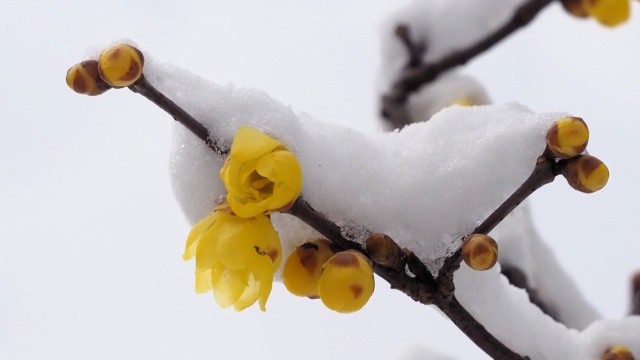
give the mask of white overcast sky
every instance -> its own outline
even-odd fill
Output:
[[[3,126],[0,143],[0,359],[159,359],[332,358],[409,359],[424,346],[460,359],[485,357],[434,309],[416,304],[381,281],[369,304],[360,312],[348,316],[331,313],[319,303],[292,297],[277,283],[265,314],[254,307],[242,313],[219,309],[210,295],[197,296],[193,290],[193,264],[181,261],[184,239],[189,229],[172,196],[167,173],[172,118],[128,90],[112,91],[95,98],[75,95],[63,81],[67,68],[106,44],[125,37],[138,43],[142,50],[161,61],[173,63],[215,81],[263,89],[273,97],[315,117],[369,131],[377,131],[374,87],[379,55],[378,40],[379,23],[406,1],[214,1],[14,1],[2,0],[0,15],[0,99]],[[628,284],[631,272],[640,268],[640,241],[636,227],[640,219],[640,201],[638,164],[640,121],[640,16],[614,31],[571,18],[555,3],[527,28],[463,69],[480,79],[495,102],[518,101],[537,111],[567,111],[584,118],[593,132],[588,151],[606,161],[611,171],[610,184],[600,193],[588,195],[573,192],[562,179],[533,195],[533,212],[540,231],[589,300],[607,317],[624,316],[629,303]]]

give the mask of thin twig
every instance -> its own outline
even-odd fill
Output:
[[[487,234],[497,226],[510,213],[527,198],[537,190],[543,186],[553,181],[561,172],[568,161],[562,160],[558,162],[545,156],[540,156],[532,173],[514,193],[510,196],[479,225],[474,229],[472,233],[477,234]],[[453,255],[446,259],[444,264],[438,276],[438,282],[445,284],[450,284],[454,273],[458,268],[462,259],[462,252],[459,248]]]
[[[487,50],[517,30],[530,23],[540,11],[554,0],[530,0],[515,11],[512,17],[506,23],[483,39],[467,48],[456,51],[438,61],[430,63],[424,63],[419,66],[408,66],[401,72],[389,91],[382,98],[382,116],[396,128],[400,128],[412,122],[406,106],[409,95],[428,83],[434,80],[441,74],[457,66],[464,64],[476,56]]]
[[[184,126],[200,139],[210,148],[217,153],[221,155],[227,155],[229,152],[229,148],[223,148],[219,146],[210,138],[208,129],[201,123],[194,118],[174,102],[168,98],[149,83],[143,74],[134,84],[129,87],[132,91],[140,94],[155,104],[173,117],[173,118]]]
[[[396,27],[395,32],[396,37],[404,44],[406,49],[407,49],[409,61],[406,65],[407,68],[416,67],[422,64],[422,58],[426,50],[426,46],[423,42],[412,39],[410,29],[407,25],[401,24]]]
[[[479,347],[494,359],[509,360],[511,359],[518,360],[530,359],[527,356],[523,357],[504,345],[491,334],[486,329],[483,325],[476,321],[473,317],[458,301],[453,295],[448,297],[436,297],[434,304],[464,333]],[[477,335],[482,334],[482,336]]]

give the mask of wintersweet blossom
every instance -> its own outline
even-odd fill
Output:
[[[274,211],[282,211],[298,197],[302,188],[302,171],[297,159],[284,144],[251,127],[241,126],[237,132],[233,142],[229,156],[220,172],[221,178],[229,192],[227,200],[233,211],[238,217],[247,218],[262,214],[266,215]]]
[[[261,215],[251,218],[242,218],[229,213],[228,208],[220,208],[194,226],[188,236],[183,259],[188,260],[196,256],[196,292],[203,293],[212,290],[217,303],[224,309],[233,305],[236,310],[240,311],[250,306],[259,300],[261,310],[265,312],[265,305],[271,291],[274,273],[279,267],[281,260],[281,247],[279,237],[268,217]]]

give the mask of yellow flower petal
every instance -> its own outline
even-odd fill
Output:
[[[212,268],[219,260],[216,249],[219,230],[222,226],[220,221],[216,221],[201,237],[196,251],[196,271],[201,271]]]
[[[216,208],[215,213],[195,226],[188,241],[186,253],[191,256],[195,247],[196,267],[196,292],[202,293],[212,289],[217,302],[223,309],[233,305],[238,310],[242,310],[259,300],[263,311],[271,290],[273,275],[280,265],[281,257],[281,247],[279,238],[269,218],[262,215],[251,218],[242,218],[227,212],[221,208]]]
[[[260,157],[273,151],[281,149],[286,150],[286,146],[267,135],[253,128],[245,126],[241,126],[238,130],[236,134],[231,148],[230,155],[233,161],[244,162]]]
[[[248,272],[245,270],[233,270],[225,268],[221,271],[213,270],[212,275],[212,284],[214,297],[219,306],[223,308],[227,308],[234,304],[241,296],[248,285]]]
[[[213,212],[198,223],[193,227],[188,236],[183,256],[183,260],[189,260],[195,256],[198,243],[203,233],[211,227],[217,218],[217,212]]]
[[[240,298],[236,300],[233,305],[236,311],[241,311],[249,307],[255,303],[259,299],[260,291],[259,293],[261,283],[256,281],[254,277],[250,274],[248,284]]]
[[[201,294],[205,293],[212,289],[212,269],[207,269],[207,270],[196,272],[196,276],[195,289],[196,293]]]
[[[296,157],[289,151],[285,145],[255,129],[245,127],[241,127],[236,135],[232,146],[231,153],[220,172],[220,176],[229,193],[227,199],[229,204],[236,215],[245,218],[268,214],[274,211],[278,211],[295,200],[299,195],[302,188],[302,170]]]

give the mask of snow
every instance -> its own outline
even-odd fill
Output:
[[[457,50],[464,48],[476,43],[488,34],[497,29],[507,21],[518,7],[523,4],[526,0],[487,0],[483,1],[467,0],[450,1],[446,0],[436,0],[428,1],[414,0],[388,19],[385,25],[381,28],[382,40],[382,72],[380,79],[382,88],[388,88],[388,86],[407,62],[405,45],[401,43],[395,35],[395,27],[399,25],[408,26],[411,38],[414,43],[422,43],[426,45],[426,50],[422,58],[424,62],[435,62]]]
[[[568,114],[562,113],[535,113],[516,103],[469,107],[451,106],[436,114],[429,122],[413,124],[393,133],[366,133],[316,120],[305,114],[297,114],[289,107],[277,102],[261,91],[214,84],[182,70],[150,61],[147,70],[148,77],[153,84],[205,124],[219,143],[229,145],[238,126],[251,125],[286,143],[299,158],[304,174],[303,196],[313,207],[344,227],[346,232],[363,229],[389,234],[402,246],[413,250],[435,275],[444,258],[458,248],[462,236],[466,235],[525,180],[545,146],[545,133],[553,121]],[[632,317],[615,321],[595,321],[599,316],[580,295],[541,241],[533,233],[528,218],[522,209],[496,231],[498,238],[505,236],[506,262],[519,263],[540,293],[562,314],[561,319],[571,327],[555,321],[529,302],[526,292],[511,286],[499,272],[499,265],[487,272],[475,272],[464,266],[456,273],[455,280],[459,300],[489,331],[515,351],[541,359],[593,358],[593,354],[601,354],[604,344],[624,344],[634,350],[635,331],[611,331],[610,327],[634,330],[640,319]],[[223,160],[181,126],[176,124],[171,162],[171,180],[178,202],[190,224],[194,224],[211,211],[216,198],[226,192],[217,175]],[[273,215],[275,227],[281,236],[285,258],[297,244],[317,236],[317,233],[288,214]],[[355,239],[362,242],[365,234],[356,234]]]
[[[432,273],[436,275],[445,257],[459,248],[461,238],[483,220],[526,179],[545,146],[545,133],[552,122],[566,114],[560,113],[535,114],[519,104],[492,106],[466,107],[453,106],[440,112],[429,123],[413,124],[398,132],[367,134],[337,125],[319,122],[305,116],[298,117],[290,108],[271,99],[260,91],[211,84],[168,66],[157,67],[150,64],[148,68],[149,78],[156,86],[206,125],[215,139],[229,145],[235,130],[242,125],[253,126],[288,144],[300,160],[304,176],[303,196],[313,207],[347,229],[355,226],[388,234],[400,244],[413,250],[426,264]],[[189,222],[194,224],[212,211],[215,199],[226,192],[217,174],[223,158],[217,157],[196,138],[177,124],[170,173],[176,197]],[[365,234],[352,234],[363,243]],[[283,233],[296,230],[280,228]],[[297,243],[306,240],[301,236]]]
[[[523,271],[527,278],[528,284],[558,316],[560,321],[568,326],[582,331],[594,321],[600,319],[601,315],[586,300],[580,292],[571,278],[562,267],[547,244],[542,241],[533,224],[527,204],[525,203],[515,210],[490,233],[499,242],[500,256],[500,263],[504,266],[511,266],[516,267]]]

